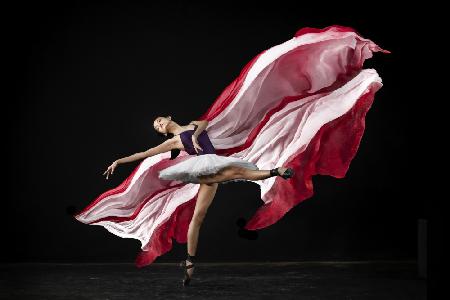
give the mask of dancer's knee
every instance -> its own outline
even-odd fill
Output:
[[[245,171],[242,167],[234,166],[229,166],[221,170],[220,174],[228,178],[239,178],[243,176],[245,172]]]
[[[225,180],[239,178],[243,178],[245,175],[245,169],[241,167],[237,166],[227,166],[219,171],[215,174],[209,175],[203,175],[198,177],[200,183],[211,185],[217,184],[219,182]]]
[[[205,184],[211,187],[215,185],[214,184],[218,183],[217,182],[217,175],[213,174],[215,175],[202,175],[198,176],[199,183],[201,184]]]

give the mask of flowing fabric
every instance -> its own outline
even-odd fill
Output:
[[[294,168],[295,175],[287,181],[277,176],[253,182],[260,185],[262,204],[244,227],[248,230],[262,229],[275,223],[294,206],[313,195],[312,176],[317,174],[343,178],[358,149],[365,127],[365,117],[372,104],[375,94],[382,86],[381,78],[374,69],[362,69],[363,63],[376,52],[390,53],[368,39],[364,38],[352,28],[335,25],[320,29],[302,28],[290,39],[258,54],[244,67],[237,78],[227,86],[206,112],[196,120],[209,120],[206,130],[218,155],[243,159],[265,171],[282,165]],[[101,226],[119,237],[138,239],[141,243],[141,250],[136,259],[136,266],[141,267],[151,264],[155,259],[171,249],[173,238],[179,243],[186,243],[188,226],[193,215],[199,184],[160,179],[158,172],[192,158],[183,150],[177,158],[170,160],[170,152],[160,154],[144,159],[121,185],[102,194],[74,217],[79,221],[88,224]]]

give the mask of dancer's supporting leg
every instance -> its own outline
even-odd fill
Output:
[[[202,223],[206,215],[208,208],[212,202],[214,198],[218,185],[218,183],[201,183],[197,197],[196,204],[191,222],[190,223],[188,231],[188,235],[187,250],[189,255],[195,256],[197,248],[199,232]],[[189,276],[192,276],[194,268],[195,267],[188,269]],[[192,263],[186,259],[186,265],[190,265]]]

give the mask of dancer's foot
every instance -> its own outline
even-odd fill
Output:
[[[192,278],[194,271],[195,267],[194,266],[189,268],[190,265],[193,265],[193,263],[188,260],[186,260],[186,267],[188,267],[187,272],[190,278]]]
[[[294,174],[294,170],[291,168],[277,167],[279,168],[275,168],[269,171],[272,176],[280,176],[284,179],[286,179],[291,178]]]
[[[180,268],[181,266],[184,270],[184,273],[183,286],[189,285],[190,282],[193,274],[194,264],[192,261],[186,260],[182,260],[180,263]]]
[[[287,168],[282,167],[278,167],[277,169],[280,176],[282,176],[287,169]]]

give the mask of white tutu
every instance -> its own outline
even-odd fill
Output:
[[[199,183],[198,176],[215,174],[223,168],[232,165],[241,166],[253,170],[259,170],[259,168],[253,163],[239,158],[227,156],[222,156],[215,154],[203,154],[197,156],[193,155],[188,159],[164,169],[159,172],[159,178],[166,180],[174,180],[193,183]],[[223,183],[242,181],[248,181],[245,179],[233,179],[221,182]]]

